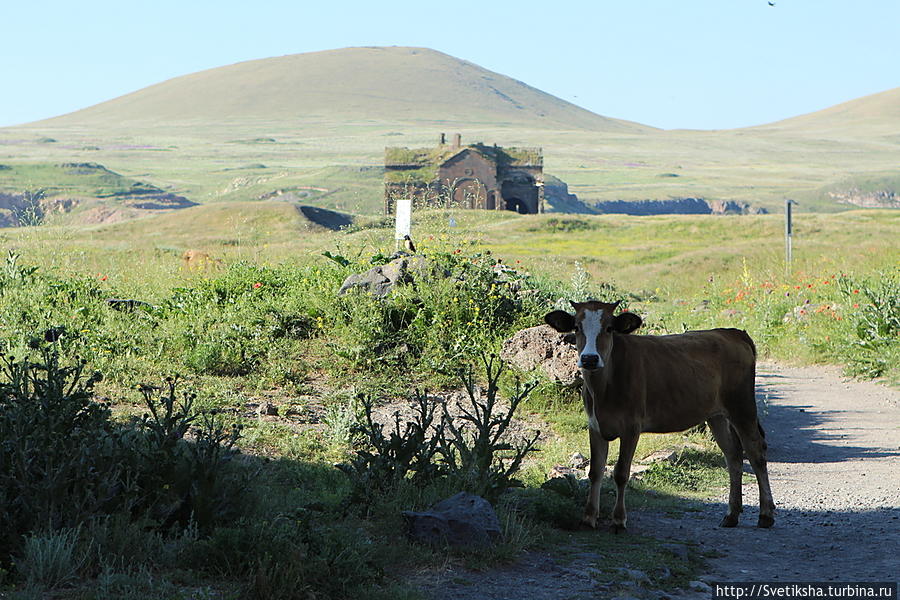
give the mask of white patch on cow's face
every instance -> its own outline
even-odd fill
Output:
[[[604,311],[602,310],[585,310],[583,314],[583,318],[581,322],[581,332],[585,339],[585,344],[579,356],[578,364],[579,368],[585,368],[583,361],[584,355],[594,355],[598,357],[597,365],[590,368],[604,368],[604,362],[597,348],[597,340],[601,331],[601,327]]]

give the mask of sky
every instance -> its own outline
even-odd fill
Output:
[[[0,65],[0,127],[24,123],[71,112],[177,76],[247,60],[353,46],[417,46],[435,49],[516,79],[602,115],[667,129],[725,129],[773,122],[900,86],[900,2],[893,0],[774,0],[711,0],[469,1],[437,2],[431,1],[249,0],[139,0],[132,2],[97,0],[8,1],[0,12]]]

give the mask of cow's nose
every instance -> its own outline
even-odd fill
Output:
[[[599,355],[595,354],[581,354],[581,367],[587,369],[594,369],[598,367],[599,363]]]

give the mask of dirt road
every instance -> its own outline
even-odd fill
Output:
[[[746,508],[739,526],[731,530],[716,527],[726,511],[727,491],[717,501],[705,502],[700,510],[675,517],[637,510],[629,511],[630,533],[698,544],[700,550],[714,555],[693,590],[672,591],[634,588],[626,595],[636,597],[711,598],[705,583],[750,581],[813,582],[895,581],[900,580],[900,392],[876,384],[845,380],[837,369],[817,367],[797,368],[763,363],[757,373],[757,394],[767,407],[764,422],[769,444],[769,471],[777,507],[775,527],[757,530],[758,494],[754,478],[745,478],[744,495]],[[605,597],[604,581],[598,580],[596,555],[575,556],[567,563],[533,552],[514,565],[489,572],[456,573],[439,583],[424,586],[430,597],[471,599],[528,598],[555,600]]]

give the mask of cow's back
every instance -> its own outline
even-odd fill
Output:
[[[736,329],[714,329],[673,335],[655,336],[619,335],[614,340],[613,353],[615,388],[626,397],[620,398],[634,408],[644,431],[660,432],[681,431],[702,422],[714,414],[737,412],[755,417],[755,404],[753,397],[756,351],[752,340],[746,332]]]

